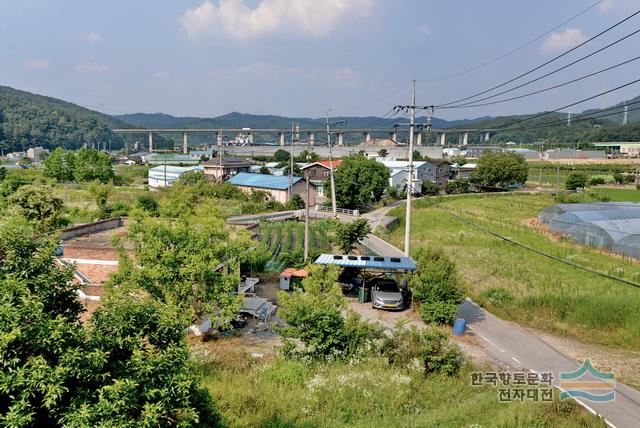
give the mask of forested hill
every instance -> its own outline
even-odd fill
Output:
[[[274,115],[257,115],[233,112],[228,114],[211,118],[185,117],[178,117],[160,113],[140,113],[128,114],[115,117],[136,126],[152,128],[240,128],[244,127],[263,128],[289,129],[294,122],[303,129],[314,128],[324,128],[326,118],[287,117]],[[332,120],[346,120],[348,128],[366,128],[370,127],[381,128],[390,128],[399,122],[407,122],[403,119],[395,118],[385,119],[373,116],[357,117],[332,117]],[[432,123],[435,128],[446,128],[458,125],[469,124],[479,121],[488,119],[488,116],[475,119],[449,121],[433,117]],[[418,117],[417,122],[426,124],[426,118]]]
[[[99,143],[111,141],[111,147],[122,147],[122,139],[109,130],[114,127],[130,127],[132,126],[108,115],[87,109],[55,98],[38,95],[4,86],[0,86],[0,147],[6,151],[19,150],[24,150],[29,147],[40,146],[51,149],[60,146],[67,148],[76,148],[81,146],[85,143]]]

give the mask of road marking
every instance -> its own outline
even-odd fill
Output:
[[[475,333],[477,334],[490,344],[500,351],[504,353],[506,351],[499,347],[494,343],[490,340],[481,334],[479,333]]]
[[[510,358],[516,362],[516,363],[521,365],[522,364],[517,358],[513,357]]]

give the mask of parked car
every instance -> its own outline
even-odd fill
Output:
[[[403,310],[409,305],[409,294],[407,286],[400,287],[395,280],[387,278],[375,278],[370,281],[371,287],[371,299],[373,308],[378,309]]]

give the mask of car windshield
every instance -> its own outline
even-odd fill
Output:
[[[376,290],[386,292],[399,292],[399,289],[396,283],[392,281],[382,281],[377,284],[376,285]]]

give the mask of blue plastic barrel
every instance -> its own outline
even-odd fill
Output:
[[[454,322],[453,331],[454,335],[457,336],[461,336],[464,332],[466,326],[466,322],[463,318],[459,318]]]

